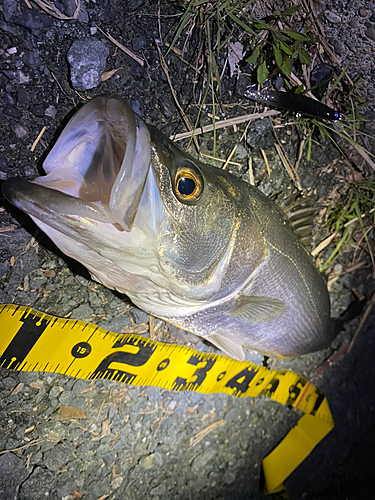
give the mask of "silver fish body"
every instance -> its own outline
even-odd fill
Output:
[[[334,337],[330,314],[330,304],[326,285],[280,208],[256,188],[215,167],[201,163],[185,153],[155,128],[147,125],[117,96],[98,96],[83,106],[70,121],[45,161],[44,166],[47,175],[28,181],[18,178],[4,182],[3,191],[7,199],[30,215],[35,222],[64,253],[84,264],[95,279],[108,287],[124,293],[140,308],[181,328],[203,337],[236,359],[244,359],[243,346],[268,354],[287,357],[300,355],[327,347]]]

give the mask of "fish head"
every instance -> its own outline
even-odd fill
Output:
[[[206,300],[220,289],[221,276],[217,269],[228,257],[234,217],[233,203],[224,182],[220,185],[211,170],[184,153],[157,130],[148,126],[118,96],[98,96],[80,108],[67,125],[43,164],[47,175],[28,181],[17,177],[4,182],[3,193],[8,200],[27,213],[64,253],[85,265],[95,279],[108,287],[125,293],[144,309],[161,315],[161,310],[199,300]]]

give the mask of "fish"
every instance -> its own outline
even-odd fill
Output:
[[[200,336],[234,359],[245,360],[245,347],[273,357],[296,357],[328,347],[336,334],[331,322],[329,294],[324,280],[298,238],[284,212],[257,188],[214,166],[202,163],[183,151],[155,127],[147,124],[118,95],[99,95],[83,105],[68,122],[43,164],[46,174],[29,180],[18,177],[5,180],[3,194],[7,200],[28,214],[31,218],[65,254],[86,266],[93,279],[114,290],[126,294],[137,307],[179,328]]]
[[[277,91],[266,89],[259,91],[249,86],[244,94],[245,97],[255,101],[271,105],[271,106],[315,118],[320,119],[326,119],[332,121],[336,121],[343,117],[334,109],[315,99],[310,98],[306,96],[287,91]]]

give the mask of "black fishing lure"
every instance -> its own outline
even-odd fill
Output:
[[[275,107],[302,114],[315,118],[326,119],[333,121],[340,119],[340,114],[333,109],[318,101],[308,97],[290,92],[286,92],[267,90],[258,91],[249,87],[245,92],[244,96],[255,101],[265,103]]]

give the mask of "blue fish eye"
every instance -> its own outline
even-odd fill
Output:
[[[178,182],[177,188],[179,193],[180,194],[184,196],[192,196],[196,189],[196,183],[193,178],[187,177],[181,177]]]

